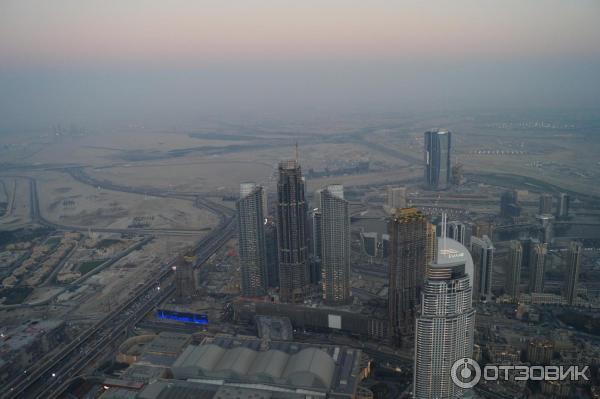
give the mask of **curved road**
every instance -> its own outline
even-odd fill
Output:
[[[141,287],[124,303],[50,358],[42,360],[2,388],[1,398],[56,398],[67,389],[73,378],[78,375],[101,354],[105,354],[115,340],[123,337],[123,333],[133,326],[146,314],[171,294],[175,290],[172,266],[176,260],[172,260],[163,266],[159,275],[148,281]],[[199,267],[207,260],[233,236],[236,226],[233,210],[204,198],[195,197],[195,206],[206,208],[217,215],[220,220],[219,225],[197,243],[192,250],[198,258],[194,267]],[[32,219],[41,223],[47,222],[41,217],[37,200],[36,184],[34,178],[30,178],[31,189],[31,207]],[[173,197],[172,193],[157,193],[151,195]],[[120,187],[103,182],[104,185],[109,185],[111,189],[118,191]],[[137,192],[132,188],[126,192]]]

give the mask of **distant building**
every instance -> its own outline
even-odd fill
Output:
[[[476,237],[471,237],[471,252],[474,263],[474,274],[473,299],[477,301],[481,300],[486,301],[492,298],[492,283],[493,263],[494,247],[492,242],[488,236],[485,234],[482,238]]]
[[[383,259],[387,259],[389,255],[389,243],[390,239],[389,234],[382,234],[381,236],[381,240],[378,246],[379,251],[380,255]]]
[[[545,243],[551,243],[554,237],[554,227],[553,229],[554,221],[554,216],[546,214],[538,215],[536,217],[539,225],[539,236],[541,241]]]
[[[501,193],[500,204],[500,216],[504,218],[512,218],[519,217],[521,213],[521,209],[518,202],[518,194],[516,190],[509,190]]]
[[[310,221],[311,237],[311,255],[315,258],[321,258],[322,254],[322,250],[321,245],[322,245],[321,226],[322,213],[320,208],[314,208],[310,213],[309,217]],[[321,197],[319,193],[319,202]]]
[[[320,199],[321,223],[322,284],[323,297],[326,302],[332,304],[344,304],[350,300],[350,222],[348,201],[344,200],[343,185],[331,185],[321,191]]]
[[[400,208],[404,208],[407,206],[406,193],[406,187],[388,187],[387,196],[387,206],[391,209]]]
[[[278,253],[277,232],[277,228],[275,224],[271,219],[267,219],[264,226],[266,254],[267,282],[267,286],[271,288],[275,288],[279,286],[279,272]]]
[[[240,198],[242,198],[251,193],[254,189],[257,186],[255,182],[245,182],[240,184]],[[263,210],[263,216],[266,218],[268,215],[267,197],[267,193],[265,187],[262,187],[263,191],[263,196],[261,205]]]
[[[467,250],[456,241],[442,237],[438,245],[442,248],[435,263],[431,265],[423,288],[420,313],[416,320],[414,373],[413,385],[415,398],[458,398],[463,396],[464,390],[453,382],[451,373],[453,364],[458,360],[464,358],[473,358],[475,312],[472,306],[472,294],[469,276],[466,271],[466,265],[470,258]],[[453,243],[445,243],[446,239]]]
[[[173,266],[175,270],[175,284],[176,288],[175,295],[178,302],[187,302],[196,294],[196,287],[195,283],[193,266],[190,262],[185,261],[183,257],[179,257]]]
[[[265,219],[263,213],[264,194],[262,186],[256,186],[250,188],[248,182],[241,185],[240,192],[242,196],[236,205],[238,213],[238,233],[240,266],[241,270],[241,284],[242,294],[246,296],[260,296],[266,294],[267,280],[266,247],[264,228],[264,223]]]
[[[444,130],[438,130],[425,132],[424,140],[425,168],[425,185],[432,190],[442,190],[448,188],[450,184],[451,178],[451,132]]]
[[[565,219],[569,217],[570,203],[570,196],[566,193],[561,193],[558,199],[557,204],[556,217],[559,219]]]
[[[289,318],[295,329],[312,331],[321,333],[326,332],[341,332],[366,339],[373,339],[381,342],[389,337],[388,329],[389,325],[386,315],[378,309],[368,310],[358,312],[350,307],[330,306],[323,304],[315,305],[263,302],[243,300],[233,302],[234,316],[235,322],[253,324],[255,315],[262,315]]]
[[[552,214],[553,204],[553,196],[549,194],[541,194],[539,198],[539,209],[538,211],[540,215],[548,214]]]
[[[554,351],[554,345],[551,341],[544,339],[533,339],[529,341],[527,351],[527,360],[530,364],[535,365],[551,365],[553,357]]]
[[[310,282],[313,284],[317,284],[321,282],[322,278],[322,232],[321,234],[322,226],[322,213],[320,208],[316,207],[309,213],[310,243],[310,254],[309,258],[310,264]],[[321,194],[319,192],[318,197],[320,203]]]
[[[378,232],[361,232],[362,246],[364,251],[366,255],[370,257],[374,257],[378,256]]]
[[[567,253],[565,286],[564,291],[565,299],[568,305],[573,305],[577,297],[578,281],[579,277],[581,260],[583,249],[582,243],[574,241],[570,243],[569,248]]]
[[[505,290],[507,295],[510,296],[513,302],[518,302],[520,292],[520,280],[523,255],[523,246],[519,241],[513,240],[510,244],[509,254],[506,275]]]
[[[437,258],[438,252],[438,238],[436,232],[436,227],[433,223],[427,222],[426,245],[425,274],[424,272],[423,281],[427,273],[427,269],[430,265],[434,263]]]
[[[416,309],[421,288],[423,284],[427,258],[428,221],[425,215],[415,208],[396,209],[388,224],[390,238],[388,308],[389,318],[393,333],[396,339],[400,340],[402,335],[409,335],[413,332]]]
[[[465,224],[457,221],[452,221],[447,224],[446,236],[455,240],[459,242],[464,246],[466,241],[467,235],[467,229]]]
[[[290,160],[279,163],[277,218],[278,228],[277,227],[279,254],[280,301],[297,303],[302,302],[307,291],[309,282],[308,261],[308,251],[306,239],[306,231],[307,207],[305,197],[305,185],[300,166],[296,160]]]
[[[545,264],[547,252],[547,244],[532,240],[531,247],[529,254],[529,293],[543,293],[544,287],[544,280]]]
[[[485,235],[489,237],[493,237],[495,232],[495,225],[492,219],[487,220],[478,220],[474,222],[471,226],[470,236],[468,240],[465,245],[470,245],[470,237],[476,236],[477,237],[481,237]]]

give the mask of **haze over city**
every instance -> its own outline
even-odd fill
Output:
[[[0,6],[0,82],[3,88],[0,98],[0,130],[35,128],[58,122],[108,127],[136,124],[161,128],[176,126],[192,127],[206,116],[220,119],[275,118],[282,115],[300,119],[361,112],[423,112],[472,108],[591,108],[599,102],[597,71],[600,67],[600,28],[597,23],[600,7],[597,1],[533,1],[370,1],[306,1],[302,2],[253,0],[241,2],[192,1],[57,1],[49,2],[8,0]]]

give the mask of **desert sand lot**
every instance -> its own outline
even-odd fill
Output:
[[[89,285],[84,294],[85,298],[82,302],[80,298],[73,298],[73,305],[79,305],[73,313],[73,317],[85,317],[96,314],[104,314],[109,312],[109,308],[113,308],[127,299],[130,294],[138,285],[153,278],[170,257],[182,252],[194,244],[195,240],[188,238],[161,237],[155,239],[140,250],[131,253],[112,266],[95,275],[85,283]]]
[[[40,211],[44,217],[51,221],[66,225],[114,228],[126,228],[134,223],[136,217],[151,228],[170,229],[205,229],[215,226],[218,221],[214,215],[206,210],[195,208],[191,201],[167,198],[160,198],[119,192],[95,188],[78,182],[65,173],[47,172],[35,176],[38,183],[38,192],[40,203]]]
[[[217,158],[213,160],[175,160],[171,162],[134,164],[120,167],[96,169],[87,168],[85,172],[100,180],[108,180],[117,184],[124,185],[135,183],[135,187],[159,188],[182,192],[193,192],[197,193],[218,191],[224,187],[232,188],[245,181],[253,181],[259,178],[268,178],[272,172],[271,165],[251,161],[221,160]]]
[[[240,182],[253,181],[265,185],[269,191],[275,190],[277,162],[295,157],[295,141],[299,143],[299,159],[306,176],[311,168],[317,171],[342,169],[360,161],[370,161],[371,172],[354,175],[341,175],[315,179],[307,178],[310,191],[332,182],[348,185],[388,184],[422,176],[423,132],[436,127],[447,128],[453,132],[453,161],[462,163],[464,174],[500,173],[521,175],[538,179],[578,192],[600,194],[600,185],[595,184],[600,178],[600,166],[597,155],[600,151],[600,143],[592,133],[593,127],[578,130],[498,128],[504,122],[516,117],[512,115],[442,115],[428,117],[410,116],[369,116],[344,120],[329,120],[309,121],[301,124],[291,121],[279,121],[261,125],[250,121],[245,125],[211,122],[197,128],[151,131],[140,127],[71,137],[29,136],[21,141],[12,138],[9,146],[0,149],[3,159],[21,164],[76,164],[85,168],[85,172],[98,179],[105,179],[118,184],[217,195],[236,195]],[[477,151],[516,151],[521,153],[506,155],[481,154]],[[24,143],[32,144],[30,153],[23,157]],[[121,218],[115,210],[110,224]],[[144,203],[154,212],[158,204]],[[1,144],[9,138],[0,138]],[[181,219],[172,218],[176,224]],[[73,216],[66,212],[65,217]]]

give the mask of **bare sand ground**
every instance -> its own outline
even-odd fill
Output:
[[[206,210],[195,208],[191,201],[167,198],[160,198],[101,189],[96,188],[77,182],[67,174],[55,172],[46,172],[35,176],[38,181],[38,191],[40,203],[40,211],[48,220],[67,225],[115,228],[124,228],[141,223],[151,228],[174,229],[203,229],[215,226],[218,222],[216,216]]]
[[[91,284],[101,287],[83,302],[73,314],[84,316],[89,313],[108,313],[109,307],[113,308],[127,299],[131,292],[141,283],[147,282],[156,276],[161,267],[172,257],[194,244],[194,240],[187,238],[161,237],[154,240],[139,250],[131,253],[112,266],[102,271],[87,281]]]

